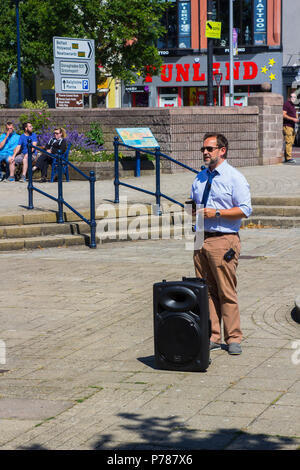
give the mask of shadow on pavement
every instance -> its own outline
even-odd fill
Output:
[[[121,451],[140,451],[144,450],[161,451],[169,450],[173,451],[180,450],[258,450],[284,450],[291,447],[295,449],[299,445],[299,441],[290,437],[274,436],[269,436],[265,434],[251,434],[235,428],[227,429],[220,429],[210,432],[201,431],[186,427],[182,422],[178,416],[170,416],[165,418],[159,417],[148,417],[135,413],[122,413],[118,414],[120,421],[110,433],[99,434],[99,441],[96,436],[93,444],[90,444],[90,450]],[[43,445],[35,444],[32,446],[23,446],[18,449],[25,450],[48,450]],[[69,443],[64,443],[64,449],[67,449]],[[114,432],[118,433],[118,437],[114,436]],[[124,438],[121,436],[124,432]],[[81,445],[86,448],[85,444]]]
[[[228,447],[233,450],[276,450],[283,449],[295,443],[294,438],[275,436],[270,436],[263,434],[252,434],[236,429],[219,429],[210,433],[203,431],[203,438],[200,431],[185,427],[178,416],[171,416],[166,418],[156,417],[145,417],[141,415],[133,413],[121,413],[117,415],[125,421],[119,425],[118,431],[124,431],[124,441],[126,433],[137,438],[126,443],[117,443],[112,432],[99,436],[99,441],[94,444],[93,448],[96,450],[189,450],[224,450]]]

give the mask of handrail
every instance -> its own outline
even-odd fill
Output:
[[[136,149],[137,148],[120,142],[118,137],[114,137],[114,150],[115,172],[114,187],[115,185],[115,198],[114,203],[119,203],[119,187],[120,185],[149,194],[155,196],[156,200],[156,204],[158,208],[158,215],[161,215],[160,202],[162,197],[183,207],[184,207],[184,204],[162,193],[160,189],[160,156],[184,168],[197,174],[200,172],[184,163],[178,161],[167,155],[160,152],[160,147],[157,147],[154,152],[147,149]],[[119,146],[125,147],[136,151],[136,176],[139,176],[139,151],[142,150],[144,153],[155,156],[156,167],[155,171],[156,177],[156,188],[155,193],[120,181],[119,176]]]
[[[58,204],[58,218],[57,223],[64,223],[63,208],[64,204],[67,207],[86,223],[90,226],[90,248],[97,248],[96,239],[96,231],[95,208],[95,183],[96,179],[94,171],[90,171],[90,176],[86,175],[66,158],[65,157],[68,151],[62,153],[60,149],[57,154],[52,154],[45,151],[45,150],[33,145],[31,139],[28,139],[28,145],[27,143],[28,153],[28,209],[30,210],[34,209],[33,202],[33,190],[57,202]],[[88,219],[81,214],[63,199],[63,163],[66,163],[90,182],[90,219]],[[58,163],[58,196],[57,198],[34,186],[32,178],[33,175],[32,170],[32,149],[35,149],[52,158],[57,159]]]

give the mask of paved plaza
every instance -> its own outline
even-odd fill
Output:
[[[163,449],[275,449],[294,450],[300,448],[300,324],[295,321],[295,299],[299,292],[300,229],[254,229],[241,229],[242,250],[238,272],[238,289],[244,338],[242,356],[231,356],[224,350],[211,352],[212,361],[206,372],[184,372],[159,370],[155,368],[154,357],[152,290],[154,283],[163,280],[181,280],[182,276],[193,276],[192,252],[186,249],[184,240],[156,240],[107,243],[94,250],[85,247],[53,248],[1,253],[0,415],[0,449],[114,449],[118,450]],[[271,168],[257,167],[242,170],[254,188],[255,195],[299,195],[299,166],[292,168],[280,165]],[[188,195],[188,176],[165,175],[164,179],[177,196]],[[8,211],[22,211],[16,203],[27,190],[20,188],[10,200]],[[75,200],[81,182],[74,182],[65,192],[73,190]],[[112,188],[112,182],[97,182],[101,186]],[[2,197],[8,191],[1,183]],[[98,202],[105,199],[104,194],[98,194]],[[6,208],[1,198],[1,211]]]

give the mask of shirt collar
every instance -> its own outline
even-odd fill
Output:
[[[215,171],[219,174],[221,175],[222,174],[226,171],[226,168],[228,164],[226,160],[224,160],[221,164],[216,167],[214,171]],[[211,173],[210,169],[208,167],[207,172],[207,173]]]

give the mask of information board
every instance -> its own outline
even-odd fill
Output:
[[[116,130],[119,136],[124,144],[139,148],[155,148],[160,146],[149,128],[117,128]]]

